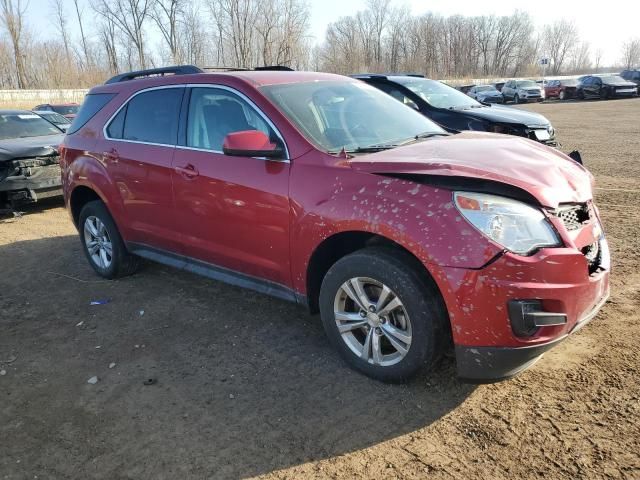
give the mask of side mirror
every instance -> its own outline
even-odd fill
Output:
[[[223,142],[223,154],[231,156],[260,157],[275,159],[281,159],[285,156],[283,150],[273,143],[264,132],[257,130],[247,130],[229,133],[225,138]]]

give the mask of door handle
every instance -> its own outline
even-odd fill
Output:
[[[112,148],[111,150],[102,152],[103,161],[108,162],[117,163],[119,159],[119,155],[116,149]]]
[[[189,179],[197,177],[199,174],[198,170],[193,166],[193,165],[189,164],[187,166],[181,167],[177,166],[173,169],[178,173]]]

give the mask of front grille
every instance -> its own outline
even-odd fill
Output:
[[[530,95],[539,95],[542,93],[538,90],[527,90],[526,92]]]
[[[562,207],[554,213],[563,223],[566,229],[570,231],[575,230],[581,227],[590,220],[590,214],[588,204],[580,204],[566,207]]]

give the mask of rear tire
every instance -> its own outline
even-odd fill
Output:
[[[561,90],[559,94],[559,100],[565,100],[566,98],[566,94],[564,90]]]
[[[113,219],[103,201],[96,200],[87,203],[82,209],[79,216],[78,228],[83,251],[89,263],[99,276],[109,279],[115,279],[133,274],[139,267],[140,259],[127,251],[121,236]]]
[[[519,105],[520,101],[518,94],[517,93],[514,97],[514,103]]]
[[[329,270],[323,280],[320,292],[320,312],[324,328],[330,342],[351,368],[377,380],[394,383],[405,381],[421,370],[428,371],[436,365],[448,343],[448,316],[438,290],[432,280],[423,278],[407,253],[374,246],[348,255],[337,261]]]
[[[609,97],[609,93],[607,88],[601,88],[600,93],[600,98],[603,100],[607,100]]]

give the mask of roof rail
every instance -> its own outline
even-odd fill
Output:
[[[295,70],[287,66],[277,65],[272,65],[268,66],[258,66],[252,69],[251,68],[233,67],[215,66],[207,67],[203,67],[204,70],[209,70],[232,71],[280,71],[293,71]]]
[[[294,71],[294,69],[286,66],[278,65],[271,65],[267,66],[259,66],[254,68],[255,71]]]
[[[361,73],[348,75],[351,77],[356,78],[376,78],[385,79],[391,76],[405,76],[422,78],[426,77],[422,74],[416,73],[392,72],[394,73]]]
[[[205,72],[201,69],[192,65],[183,65],[179,66],[175,66],[158,68],[135,71],[125,73],[114,76],[107,80],[104,84],[112,84],[132,80],[138,78],[142,78],[152,76],[163,76],[168,74],[175,75],[181,75],[203,73]]]
[[[357,74],[350,74],[349,77],[355,78],[357,79],[370,78],[387,79],[387,76],[383,74],[371,73],[361,73]]]
[[[215,66],[206,66],[201,68],[206,71],[246,71],[250,69],[245,68],[237,67]]]

